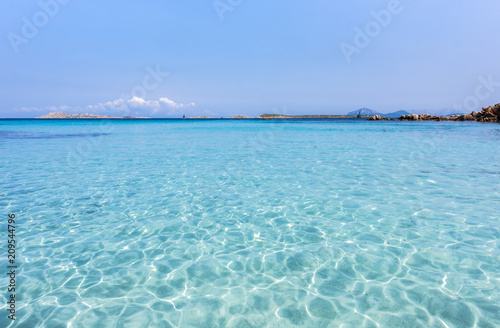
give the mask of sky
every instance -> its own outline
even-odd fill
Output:
[[[500,102],[500,2],[488,0],[465,1],[461,0],[356,0],[348,1],[314,0],[191,0],[109,1],[81,0],[2,0],[0,4],[0,117],[34,117],[56,111],[122,116],[127,115],[155,117],[259,115],[265,113],[294,114],[342,114],[364,107],[384,113],[400,110],[435,113],[468,112]]]

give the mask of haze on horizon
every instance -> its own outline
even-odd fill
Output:
[[[145,3],[111,1],[37,0],[16,1],[6,0],[0,3],[0,117],[35,117],[53,111],[121,116],[128,115],[153,117],[259,115],[265,113],[301,114],[344,114],[364,106],[383,113],[399,110],[437,112],[467,112],[500,102],[500,44],[498,40],[500,3],[491,1],[367,0],[334,2],[323,0],[313,1],[215,0],[190,2],[156,0]]]

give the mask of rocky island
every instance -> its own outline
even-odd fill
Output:
[[[118,117],[114,117],[102,115],[91,114],[87,113],[83,114],[71,114],[63,112],[51,112],[51,113],[37,117],[35,118],[40,119],[132,119],[147,118],[145,117],[138,117],[130,116]]]

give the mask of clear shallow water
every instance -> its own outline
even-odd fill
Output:
[[[228,121],[0,121],[0,206],[3,218],[0,225],[5,232],[7,212],[18,215],[17,237],[20,268],[16,325],[11,325],[5,310],[7,278],[0,276],[0,327],[432,327],[499,327],[500,319],[500,125],[490,124],[440,122],[375,122],[335,120],[325,122]]]

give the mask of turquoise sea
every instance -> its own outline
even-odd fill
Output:
[[[479,328],[500,327],[500,125],[465,122],[369,122],[362,120],[339,119],[318,121],[184,120],[0,120],[0,202],[1,216],[0,327],[94,328],[101,327],[340,327]],[[17,271],[16,284],[16,322],[7,318],[7,214],[16,214]]]

